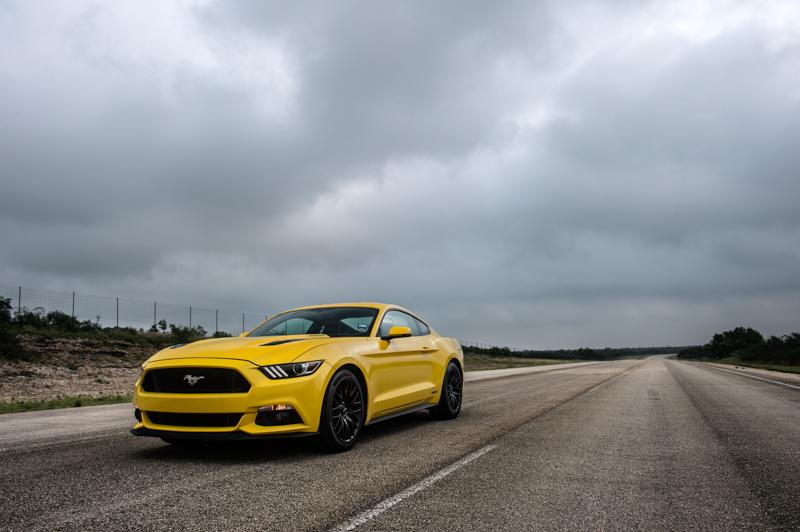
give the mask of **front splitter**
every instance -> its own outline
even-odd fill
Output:
[[[241,431],[219,432],[188,432],[159,430],[142,427],[137,429],[135,428],[130,431],[133,435],[138,436],[194,440],[236,441],[258,440],[265,439],[276,439],[306,437],[318,435],[318,432],[302,432],[252,435]]]

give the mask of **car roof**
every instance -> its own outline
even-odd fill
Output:
[[[375,308],[381,310],[388,308],[396,308],[402,310],[407,310],[399,306],[387,303],[373,302],[347,302],[343,303],[335,303],[311,305],[296,308],[290,310],[296,310],[318,308],[347,307],[360,307]]]
[[[388,309],[403,311],[413,316],[429,326],[426,321],[421,319],[417,314],[401,306],[389,303],[373,302],[360,302],[353,302],[337,303],[310,305],[287,310],[283,311],[275,316],[298,310],[318,308],[352,307],[358,307],[373,308],[377,309],[380,313]]]

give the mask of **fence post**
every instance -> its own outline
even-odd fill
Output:
[[[215,332],[219,331],[218,322],[218,309],[215,309]]]
[[[116,301],[116,327],[119,328],[119,299],[117,296]]]
[[[153,327],[156,328],[157,320],[157,302],[154,301],[154,320]]]
[[[16,314],[20,315],[21,313],[21,302],[22,288],[20,285],[18,288],[18,313]]]
[[[191,330],[192,326],[192,308],[190,304],[189,309],[189,327]]]
[[[72,295],[72,312],[71,314],[72,318],[75,318],[75,293],[73,290]]]

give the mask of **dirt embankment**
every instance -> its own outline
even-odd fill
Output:
[[[142,362],[158,349],[150,345],[118,340],[103,340],[84,338],[61,338],[53,339],[22,336],[21,341],[25,350],[30,356],[25,360],[11,359],[0,359],[0,402],[10,402],[30,400],[44,400],[76,396],[90,396],[95,397],[131,393]]]

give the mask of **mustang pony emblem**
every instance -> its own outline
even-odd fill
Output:
[[[187,382],[190,386],[194,386],[198,381],[205,378],[204,376],[194,376],[190,374],[186,374],[183,378],[183,380]]]

